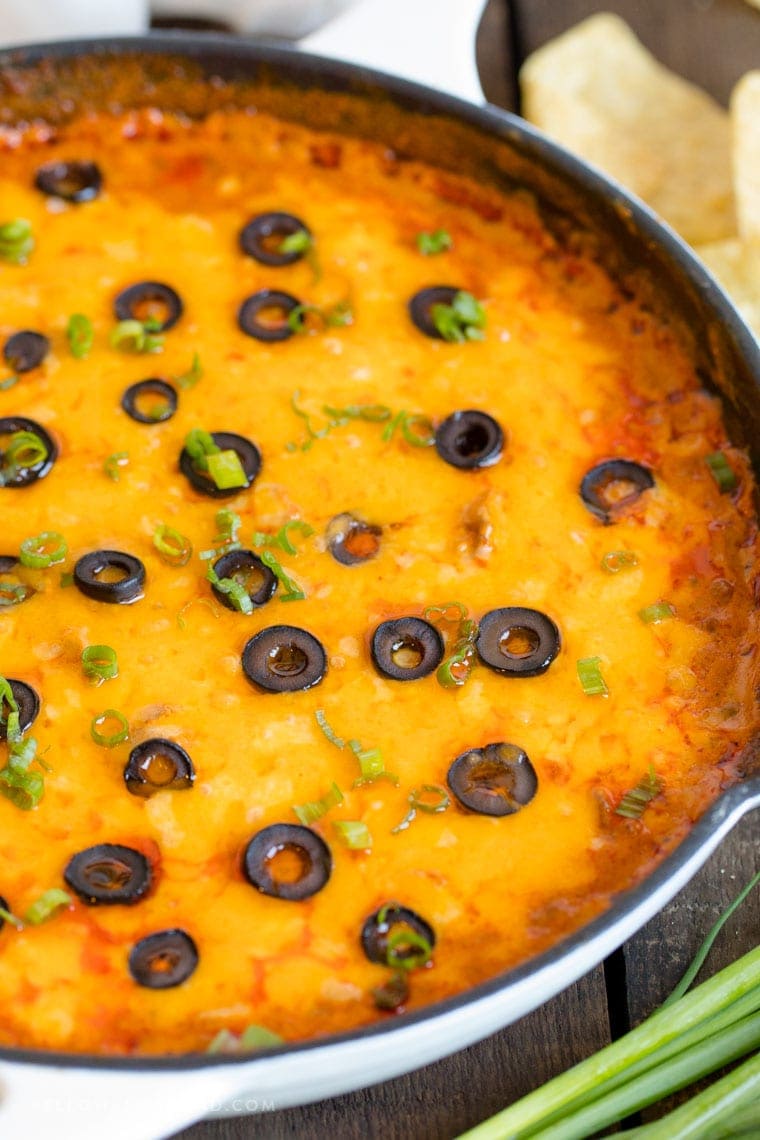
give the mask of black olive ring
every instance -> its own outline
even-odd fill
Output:
[[[459,288],[451,286],[440,285],[425,288],[417,292],[408,302],[408,311],[414,325],[424,334],[433,339],[444,340],[443,336],[434,323],[431,315],[433,306],[440,304],[450,306],[459,292]]]
[[[22,330],[9,337],[3,348],[3,357],[10,368],[17,374],[21,374],[31,371],[42,363],[50,349],[50,342],[47,336],[32,330]]]
[[[302,302],[290,294],[276,290],[263,289],[247,297],[240,306],[237,317],[238,325],[242,332],[251,337],[260,341],[269,343],[287,340],[294,335],[294,330],[288,322],[288,316],[301,306]],[[284,319],[269,323],[264,323],[258,319],[260,313],[267,310],[274,310],[282,313]]]
[[[409,930],[423,939],[433,949],[436,940],[435,932],[428,922],[411,909],[396,903],[388,903],[367,917],[363,925],[360,936],[362,948],[369,961],[382,964],[388,964],[389,951],[388,938],[391,932]]]
[[[296,233],[303,232],[310,237],[310,230],[297,216],[283,212],[269,212],[258,215],[251,219],[241,231],[239,237],[239,244],[243,252],[266,266],[277,267],[287,266],[301,259],[305,255],[305,250],[296,250],[285,252],[277,250],[269,239],[276,238],[285,238]]]
[[[580,494],[583,502],[589,511],[607,525],[612,524],[619,511],[636,501],[641,494],[654,486],[654,479],[649,469],[633,461],[622,459],[602,461],[590,469],[584,476],[580,485]],[[613,498],[609,497],[608,490],[615,484],[627,485],[630,489],[625,495]]]
[[[560,635],[556,624],[546,615],[534,609],[514,606],[495,609],[485,614],[479,624],[476,648],[481,661],[490,668],[505,675],[527,677],[537,676],[545,672],[556,657],[560,648]]]
[[[24,681],[9,678],[8,683],[18,708],[20,732],[24,733],[29,729],[39,714],[40,708],[40,699],[37,691]],[[7,721],[0,718],[0,741],[7,740]]]
[[[128,969],[137,985],[152,989],[166,989],[180,985],[194,973],[199,961],[199,954],[194,940],[182,929],[169,929],[151,934],[141,939],[131,948],[128,959]]]
[[[278,580],[273,572],[253,551],[242,549],[227,552],[214,562],[213,569],[219,579],[227,578],[238,581],[246,591],[253,606],[258,608],[271,600],[278,586]],[[227,608],[233,610],[237,608],[229,595],[212,583],[212,591],[219,602]]]
[[[63,877],[68,886],[88,905],[111,904],[134,904],[143,897],[151,885],[152,875],[149,860],[140,852],[127,846],[116,844],[99,844],[75,854],[69,861],[63,873]]]
[[[473,812],[498,817],[514,814],[534,798],[538,785],[538,779],[534,768],[523,749],[511,743],[498,742],[462,753],[452,762],[447,775],[447,784],[460,805]]]
[[[244,486],[224,489],[217,487],[207,472],[199,470],[187,450],[183,447],[179,457],[179,467],[194,489],[210,497],[217,498],[227,498],[235,496],[252,484],[258,475],[261,467],[262,459],[260,451],[253,442],[244,437],[232,432],[212,432],[211,437],[216,445],[222,450],[232,450],[236,452],[241,463],[246,479]]]
[[[344,512],[331,519],[326,528],[327,547],[334,559],[344,565],[351,566],[360,564],[374,558],[379,551],[382,528],[365,522],[349,512]]]
[[[133,384],[126,389],[121,398],[121,408],[135,421],[142,424],[153,424],[168,421],[176,412],[178,404],[178,395],[176,390],[172,385],[160,378],[148,378]],[[164,402],[164,407],[159,406],[156,414],[146,414],[139,409],[139,400],[145,396],[159,396]]]
[[[432,624],[417,617],[403,617],[380,623],[376,628],[371,639],[371,656],[376,669],[385,676],[398,681],[411,681],[427,676],[439,666],[444,656],[444,644],[441,634]],[[404,663],[404,655],[408,655],[409,663]]]
[[[268,692],[289,692],[306,690],[320,683],[323,679],[327,670],[327,658],[324,648],[315,636],[302,628],[286,625],[276,625],[263,629],[248,640],[242,654],[242,667],[247,680],[253,685]]]
[[[0,417],[0,438],[20,432],[29,432],[38,438],[47,451],[45,458],[27,467],[19,467],[11,478],[0,478],[0,485],[10,488],[20,488],[34,483],[48,474],[53,466],[58,454],[57,446],[46,430],[37,422],[28,418],[19,416]],[[0,463],[5,459],[0,449]]]
[[[140,306],[156,303],[164,308],[165,314],[163,321],[158,322],[155,331],[160,332],[168,331],[178,322],[184,311],[183,303],[178,293],[171,287],[161,282],[149,281],[142,281],[127,287],[116,296],[114,303],[114,313],[118,321],[133,320],[145,320],[139,314]]]
[[[172,740],[161,738],[151,738],[141,742],[132,749],[123,773],[123,777],[128,791],[143,798],[148,798],[159,792],[166,790],[179,790],[191,788],[195,779],[195,770],[191,757],[182,747]]]
[[[37,169],[34,181],[35,187],[47,196],[57,197],[73,203],[81,203],[92,200],[99,196],[102,188],[102,173],[95,162],[71,160],[69,161],[54,161],[44,164]]]
[[[76,562],[73,573],[74,584],[85,596],[100,602],[112,604],[129,604],[142,597],[145,583],[145,569],[143,563],[136,557],[125,552],[110,550],[97,550],[84,555]],[[121,579],[114,581],[101,581],[98,576],[106,569],[118,571],[124,575]]]
[[[486,413],[478,410],[463,410],[452,413],[444,420],[435,431],[435,446],[439,457],[452,466],[465,470],[489,467],[495,464],[501,456],[504,445],[504,433],[498,422]]]
[[[304,826],[292,824],[274,824],[257,833],[248,843],[243,853],[242,868],[246,879],[263,894],[288,901],[299,901],[310,897],[319,892],[328,882],[332,869],[332,857],[329,847],[317,833]],[[271,861],[281,852],[286,850],[296,855],[302,866],[302,874],[295,880],[279,880],[272,874]]]

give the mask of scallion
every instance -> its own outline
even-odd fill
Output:
[[[339,820],[333,822],[333,828],[340,841],[350,850],[371,850],[373,843],[372,835],[365,822],[358,820]]]
[[[643,608],[639,611],[639,616],[642,622],[646,624],[656,624],[674,617],[676,612],[674,607],[668,602],[664,601],[660,601]]]
[[[19,383],[20,377],[17,375],[11,375],[0,381],[0,391],[5,391],[9,390]]]
[[[12,925],[18,930],[23,930],[24,926],[23,922],[11,912],[5,908],[0,906],[0,920],[7,922]]]
[[[19,218],[0,224],[0,259],[16,264],[25,264],[35,245],[31,224],[28,220]]]
[[[75,358],[80,359],[86,357],[91,350],[94,342],[94,327],[92,321],[86,316],[76,312],[70,316],[66,329],[66,333],[71,353]]]
[[[655,797],[661,793],[663,785],[661,780],[655,772],[654,767],[650,765],[648,772],[633,788],[624,793],[620,803],[615,810],[616,814],[631,819],[639,819],[642,815],[645,808]]]
[[[330,743],[341,750],[345,747],[345,740],[337,735],[328,723],[324,710],[320,708],[315,711],[315,718],[321,730]]]
[[[128,464],[129,458],[127,451],[112,453],[104,462],[103,468],[104,472],[112,481],[117,482],[120,480],[120,469]]]
[[[50,567],[63,561],[68,553],[68,545],[63,536],[57,532],[47,531],[36,536],[32,536],[24,540],[20,545],[19,561],[28,568],[41,569]]]
[[[5,580],[0,580],[0,608],[12,606],[20,604],[32,596],[34,592],[31,587],[24,584]]]
[[[485,339],[486,315],[483,306],[471,293],[459,290],[449,304],[438,303],[431,306],[430,316],[433,324],[440,336],[446,341],[454,343],[464,343],[468,341]]]
[[[397,785],[399,781],[398,777],[386,770],[383,756],[379,748],[364,749],[359,741],[354,739],[348,741],[348,746],[355,756],[360,765],[360,775],[354,782],[354,787],[362,786],[382,778],[387,780]]]
[[[421,447],[428,447],[433,445],[435,441],[435,428],[430,418],[420,413],[411,413],[401,410],[386,425],[381,437],[384,442],[389,442],[398,428],[401,432],[403,439],[412,446]]]
[[[313,239],[310,233],[306,229],[300,228],[288,234],[281,239],[277,246],[277,251],[282,254],[305,253],[312,248],[313,243]]]
[[[432,256],[450,250],[453,246],[453,241],[451,235],[444,229],[438,229],[431,232],[421,232],[417,235],[416,242],[419,252],[425,256]]]
[[[111,347],[124,352],[139,354],[146,354],[157,353],[163,351],[164,337],[156,331],[161,325],[152,320],[142,321],[134,319],[128,319],[118,323],[112,331],[109,338]]]
[[[601,664],[601,657],[595,656],[576,660],[578,677],[585,695],[589,696],[608,695],[609,690],[600,668]]]
[[[726,457],[721,450],[706,456],[705,461],[721,494],[726,493],[735,489],[737,485],[737,478]]]
[[[601,568],[610,574],[616,574],[633,568],[638,565],[638,558],[636,554],[632,552],[624,550],[606,552],[601,560]]]
[[[252,614],[254,607],[250,595],[240,581],[230,577],[219,577],[210,565],[206,573],[206,577],[214,587],[229,598],[233,606],[237,611],[247,615]]]
[[[106,709],[105,711],[97,715],[92,719],[90,729],[92,739],[99,745],[110,748],[129,740],[129,723],[125,715],[116,709]],[[100,731],[104,726],[108,726],[109,722],[119,726],[115,731],[107,732]]]
[[[60,888],[50,888],[31,904],[24,913],[23,922],[30,925],[38,925],[49,919],[62,908],[70,906],[72,901],[71,896]]]
[[[261,561],[272,570],[286,592],[278,595],[280,601],[287,602],[305,599],[306,594],[287,573],[274,555],[269,551],[263,550],[260,555]]]
[[[290,555],[297,555],[297,549],[290,540],[289,532],[294,530],[300,532],[305,538],[314,535],[314,529],[308,524],[300,520],[292,520],[282,526],[277,533],[273,536],[263,532],[255,532],[252,541],[254,546],[259,547],[266,545],[279,547],[286,553]]]
[[[162,523],[155,530],[152,539],[155,548],[164,562],[171,566],[178,567],[186,565],[192,556],[192,545],[189,539],[182,535],[177,530]]]
[[[412,790],[408,796],[409,809],[401,822],[391,829],[391,834],[396,834],[406,830],[416,818],[418,811],[431,814],[436,814],[446,811],[450,805],[450,798],[444,788],[438,785],[424,784]]]
[[[16,476],[19,470],[31,468],[45,462],[48,457],[48,448],[44,441],[32,431],[23,430],[12,433],[2,456],[2,472],[0,472],[0,484],[13,480]]]
[[[432,945],[423,935],[405,926],[391,930],[386,939],[386,963],[393,969],[401,969],[407,971],[423,967],[430,961],[432,954]]]
[[[203,376],[203,370],[200,359],[199,354],[195,351],[190,367],[187,372],[174,377],[175,381],[180,388],[184,390],[188,390],[194,387]]]
[[[309,801],[302,804],[293,806],[293,810],[298,819],[304,826],[308,826],[322,817],[332,808],[342,803],[345,798],[337,784],[333,782],[328,791],[322,798],[316,801]]]
[[[84,648],[81,656],[81,660],[84,673],[94,683],[99,684],[106,680],[115,678],[118,674],[118,662],[116,652],[112,647],[105,645],[91,645]]]
[[[226,1029],[221,1029],[212,1040],[207,1049],[207,1053],[211,1054],[222,1053],[237,1053],[275,1047],[284,1043],[284,1038],[266,1028],[258,1025],[247,1026],[239,1036]]]
[[[238,453],[233,449],[218,450],[206,456],[206,470],[217,488],[221,490],[229,490],[248,486],[248,479]]]
[[[23,737],[20,728],[20,716],[17,702],[10,683],[5,677],[0,676],[0,723],[4,723],[6,727],[6,738],[11,745],[17,742]],[[8,714],[4,714],[4,709],[7,704]]]
[[[39,805],[44,793],[44,778],[41,772],[30,770],[30,766],[35,761],[42,766],[42,762],[37,753],[37,742],[33,737],[10,744],[6,766],[0,772],[0,794],[22,810],[31,810]]]

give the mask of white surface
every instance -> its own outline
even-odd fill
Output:
[[[299,38],[307,34],[358,0],[152,0],[151,9],[155,14],[163,16],[189,16],[217,20],[229,24],[232,29],[240,33]]]
[[[0,46],[8,46],[20,43],[99,35],[138,34],[146,28],[148,16],[148,0],[0,0]]]

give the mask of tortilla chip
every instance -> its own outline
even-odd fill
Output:
[[[593,16],[529,56],[520,73],[525,117],[570,149],[603,169],[641,197],[693,245],[733,236],[736,232],[731,177],[730,128],[728,114],[703,91],[666,69],[642,46],[626,23],[616,16],[604,13]]]
[[[736,307],[756,336],[760,341],[760,248],[735,239],[701,246],[695,250],[730,296]]]
[[[731,116],[733,143],[733,160],[738,230],[742,238],[760,247],[760,71],[747,72],[734,89],[731,99]]]

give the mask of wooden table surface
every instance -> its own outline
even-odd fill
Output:
[[[176,1140],[361,1140],[382,1136],[383,1140],[450,1140],[587,1055],[647,1016],[675,985],[718,914],[760,867],[760,812],[744,819],[693,881],[669,906],[608,960],[533,1014],[478,1044],[409,1075],[315,1105],[200,1123],[177,1134]],[[624,17],[659,59],[703,86],[724,103],[740,74],[760,66],[760,13],[742,0],[617,0],[599,4],[583,0],[490,0],[478,39],[478,58],[485,91],[491,101],[518,111],[515,75],[520,63],[531,50],[596,10],[614,10]],[[760,927],[760,888],[725,927],[704,972],[704,977],[757,944]],[[646,1111],[644,1120],[658,1116],[657,1109]]]

